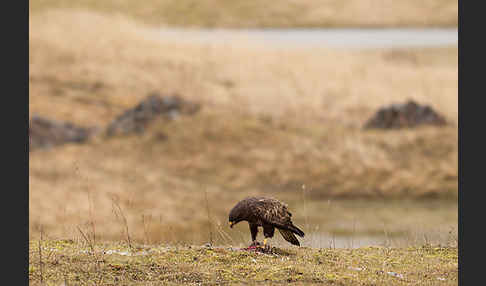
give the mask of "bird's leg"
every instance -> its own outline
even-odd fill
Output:
[[[251,235],[252,240],[252,244],[249,246],[258,246],[259,244],[256,239],[258,231],[258,226],[254,224],[249,224]]]
[[[264,234],[264,238],[263,249],[266,251],[270,251],[271,249],[269,245],[267,243],[268,239],[273,237],[275,229],[275,227],[271,225],[264,225],[263,228]]]
[[[268,238],[265,238],[263,242],[263,249],[267,251],[269,251],[271,248],[269,244],[267,244]]]

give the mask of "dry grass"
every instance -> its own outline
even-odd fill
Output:
[[[48,285],[161,285],[189,284],[208,285],[230,284],[235,285],[261,284],[268,285],[278,285],[292,283],[313,285],[457,285],[458,271],[458,248],[429,246],[398,249],[378,247],[370,247],[355,249],[312,249],[306,248],[274,249],[275,254],[263,254],[230,248],[175,247],[155,245],[137,245],[129,250],[125,245],[115,242],[95,244],[94,251],[78,241],[50,241],[42,241],[41,247],[46,255],[39,264],[38,241],[30,241],[29,254],[29,285],[42,285],[40,269],[44,267],[44,282]]]
[[[282,0],[275,3],[257,0],[235,0],[231,1],[215,0],[178,0],[146,1],[142,3],[128,0],[106,0],[102,1],[90,0],[75,1],[49,0],[34,0],[29,2],[30,12],[34,13],[54,8],[68,8],[83,9],[114,14],[120,13],[145,22],[160,25],[169,25],[199,27],[399,27],[429,27],[458,26],[458,0],[400,0],[394,1],[372,0],[310,0],[306,1],[290,0]]]
[[[29,112],[80,124],[104,127],[126,108],[131,107],[153,90],[180,94],[185,98],[203,103],[203,110],[196,115],[171,122],[156,121],[144,135],[106,139],[101,136],[84,145],[67,145],[51,150],[34,151],[29,156],[29,218],[31,231],[43,224],[47,234],[68,236],[78,234],[77,225],[87,232],[95,223],[97,234],[106,238],[125,239],[125,226],[115,214],[114,201],[120,205],[136,238],[147,236],[153,241],[176,241],[178,231],[193,230],[182,234],[184,239],[197,241],[208,223],[203,198],[206,189],[212,215],[222,220],[236,200],[251,194],[265,194],[292,201],[302,199],[301,186],[306,185],[309,201],[340,197],[394,198],[435,196],[443,198],[457,198],[457,48],[400,50],[342,51],[327,49],[299,49],[271,48],[236,39],[229,44],[202,44],[175,38],[161,38],[157,31],[118,16],[59,10],[31,16],[29,40]],[[431,105],[453,124],[444,128],[423,128],[399,131],[362,131],[361,126],[380,106],[409,98]],[[160,141],[160,133],[168,134],[168,141]]]

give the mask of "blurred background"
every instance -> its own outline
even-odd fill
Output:
[[[293,215],[293,221],[307,233],[301,244],[310,247],[358,247],[367,245],[402,246],[432,244],[457,245],[458,151],[458,91],[457,0],[328,0],[324,1],[194,0],[135,1],[121,0],[30,0],[29,5],[29,158],[29,236],[34,239],[42,235],[54,239],[82,239],[81,231],[96,240],[130,240],[150,244],[204,244],[243,246],[251,242],[248,227],[244,222],[231,229],[227,225],[229,211],[239,200],[251,195],[270,196],[286,202]],[[277,234],[271,243],[288,246]]]

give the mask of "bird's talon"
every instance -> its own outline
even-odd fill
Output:
[[[250,245],[250,247],[259,247],[261,244],[257,241],[253,241]]]

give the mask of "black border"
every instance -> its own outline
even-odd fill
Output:
[[[3,56],[2,65],[3,73],[2,88],[2,103],[4,111],[1,116],[3,134],[2,139],[2,145],[4,168],[2,172],[3,187],[2,208],[2,234],[3,256],[8,259],[6,266],[2,271],[9,277],[15,277],[13,283],[7,281],[7,284],[24,285],[29,285],[29,223],[28,219],[29,205],[29,173],[28,169],[29,163],[28,141],[29,103],[28,105],[29,93],[29,1],[13,1],[5,5],[2,29],[4,37],[2,43]]]
[[[464,27],[463,7],[464,3],[462,0],[458,0],[458,285],[465,285],[463,266],[463,224],[463,207],[464,202],[463,191],[463,168],[462,164],[463,154],[463,124],[463,111],[460,110],[464,107],[463,103],[464,95],[462,97],[463,82],[464,72],[462,59],[463,61],[463,35],[462,31]]]
[[[14,179],[16,183],[12,186],[19,185],[19,190],[17,188],[10,190],[18,195],[20,201],[17,205],[22,212],[18,215],[18,220],[14,220],[14,224],[20,228],[18,232],[25,236],[25,243],[15,235],[11,238],[15,241],[15,244],[20,244],[19,248],[24,247],[23,255],[20,254],[18,248],[14,247],[10,251],[15,252],[8,257],[18,257],[19,265],[15,265],[16,271],[19,271],[23,278],[25,285],[29,285],[29,1],[12,2],[17,4],[19,8],[19,17],[15,14],[16,20],[15,24],[18,30],[15,34],[16,39],[14,43],[25,41],[25,45],[16,45],[13,47],[20,56],[11,59],[21,79],[19,83],[13,82],[15,86],[13,90],[20,90],[19,94],[10,95],[19,99],[20,109],[18,122],[22,122],[18,128],[19,137],[22,139],[15,143],[16,147],[20,149],[19,164],[20,171],[25,175],[25,179],[18,181],[18,178]],[[25,192],[20,191],[25,189]]]
[[[469,86],[471,77],[473,73],[469,73],[467,79],[465,70],[467,58],[471,59],[471,56],[466,56],[465,45],[466,38],[465,35],[465,2],[474,3],[470,1],[458,0],[458,285],[473,285],[475,278],[470,274],[481,273],[481,269],[477,269],[471,270],[468,265],[469,271],[466,275],[465,260],[465,249],[464,222],[466,209],[471,212],[470,205],[466,207],[465,196],[466,187],[464,177],[464,162],[467,155],[471,156],[471,140],[466,140],[465,137],[466,126],[474,125],[474,122],[481,122],[481,119],[477,117],[471,120],[471,115],[478,115],[478,112],[467,112],[467,99],[474,95]],[[479,187],[469,183],[469,189],[470,189],[467,196],[481,190],[474,189]],[[480,242],[473,243],[469,242],[470,245],[480,247]],[[468,176],[474,175],[470,172],[476,168],[468,168]],[[480,262],[476,267],[478,268],[482,266]],[[466,152],[466,145],[469,150],[469,153]],[[469,278],[470,283],[467,282]]]
[[[478,5],[470,5],[482,3],[476,1],[458,0],[459,23],[458,28],[459,37],[458,48],[458,152],[459,159],[458,174],[458,231],[459,239],[458,254],[459,258],[458,265],[458,285],[470,285],[481,284],[485,270],[480,249],[484,246],[484,236],[480,233],[483,225],[484,214],[480,211],[483,207],[480,195],[483,191],[484,182],[480,179],[484,177],[483,161],[473,165],[474,160],[482,159],[478,151],[486,145],[484,137],[484,104],[481,104],[480,100],[484,91],[484,86],[480,84],[485,82],[484,75],[484,65],[478,56],[480,52],[484,53],[484,47],[482,33],[478,30],[483,28],[484,24],[476,20],[484,18],[484,10]],[[467,217],[469,227],[466,234],[464,225]],[[467,33],[473,35],[468,43]],[[473,24],[467,26],[467,21]],[[469,4],[467,10],[465,3]],[[468,168],[465,163],[469,162]]]

